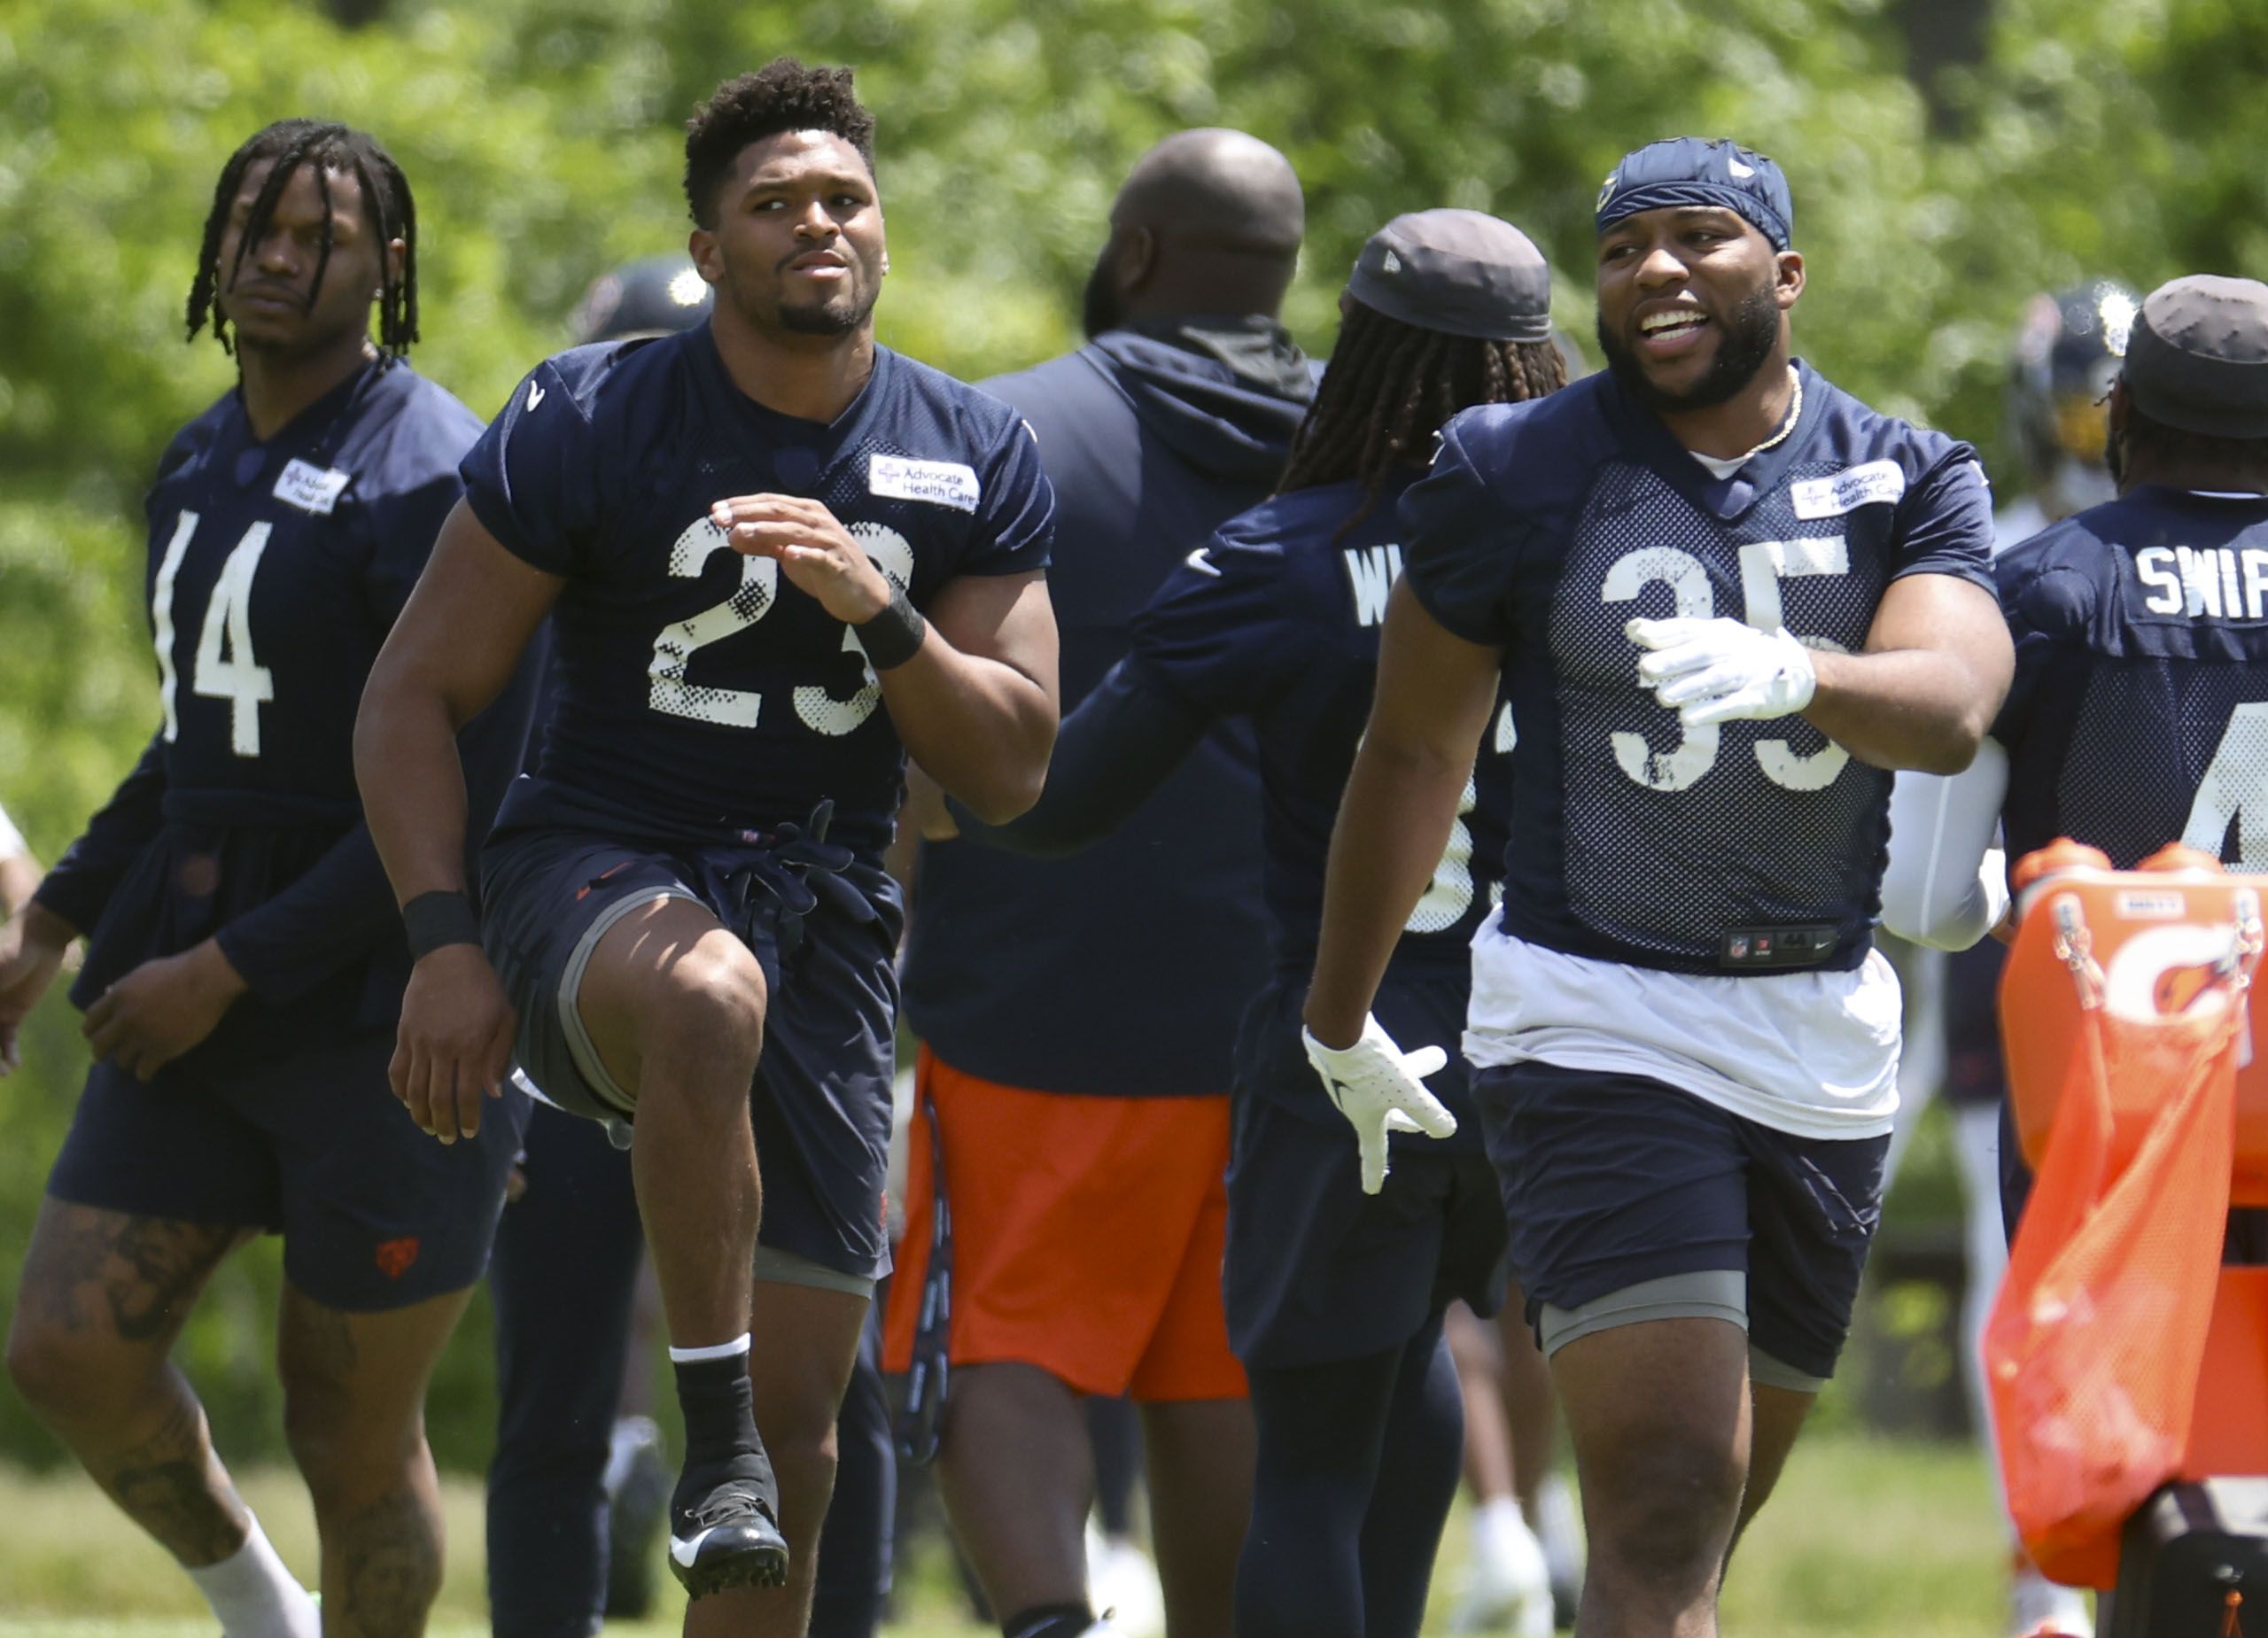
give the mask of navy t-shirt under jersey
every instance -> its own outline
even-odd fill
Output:
[[[1815,928],[1829,950],[1814,966],[1851,970],[1869,949],[1886,842],[1889,774],[1860,763],[1798,717],[1688,730],[1637,680],[1638,648],[1623,633],[1630,617],[1736,616],[1764,630],[1783,626],[1816,647],[1860,649],[1890,582],[1915,572],[1958,576],[1989,587],[1992,529],[1988,490],[1969,446],[1875,412],[1799,364],[1803,407],[1790,436],[1718,480],[1604,371],[1542,400],[1464,411],[1447,427],[1431,474],[1404,497],[1402,535],[1412,592],[1446,630],[1502,648],[1518,735],[1503,927],[1517,938],[1580,956],[1689,974],[1783,970],[1740,965],[1746,929]]]
[[[232,390],[172,440],[148,498],[147,602],[156,648],[161,724],[138,765],[40,889],[41,901],[93,936],[74,998],[84,1006],[131,966],[214,937],[252,989],[198,1052],[200,1063],[234,1056],[273,1057],[345,1029],[392,1024],[409,964],[393,897],[361,817],[352,759],[352,733],[368,672],[462,490],[456,466],[481,431],[478,416],[442,389],[396,361],[360,369],[261,443]],[[532,696],[532,664],[462,738],[472,811],[485,817],[518,765]]]
[[[831,424],[769,411],[739,390],[703,327],[667,338],[578,347],[543,362],[527,377],[463,464],[468,504],[507,550],[567,582],[554,609],[553,702],[535,773],[508,796],[499,827],[564,824],[627,839],[731,840],[741,832],[805,820],[822,797],[835,802],[833,839],[874,857],[888,842],[901,795],[902,750],[851,629],[789,580],[774,560],[736,553],[708,516],[714,501],[762,492],[811,497],[823,502],[920,609],[955,577],[1040,571],[1047,565],[1054,503],[1029,432],[1006,404],[881,346],[865,390]]]
[[[1374,693],[1380,625],[1402,559],[1395,503],[1405,484],[1391,483],[1368,514],[1340,534],[1362,501],[1362,485],[1350,482],[1291,491],[1232,519],[1169,578],[1133,625],[1133,647],[1124,664],[1133,681],[1157,685],[1213,718],[1248,718],[1255,729],[1262,785],[1263,885],[1280,968],[1305,981],[1317,951],[1328,843]],[[1394,953],[1395,965],[1444,959],[1463,969],[1472,935],[1496,901],[1510,803],[1511,716],[1500,702],[1459,809],[1446,853]]]
[[[2064,835],[2100,847],[2123,869],[2176,839],[2249,869],[2268,868],[2268,499],[2142,485],[2118,500],[2081,512],[2003,554],[1996,565],[2004,609],[2016,640],[2016,679],[1993,732],[2010,754],[2004,823],[2010,860]]]

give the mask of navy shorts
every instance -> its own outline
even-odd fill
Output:
[[[483,858],[484,943],[518,1015],[517,1064],[546,1098],[569,1112],[600,1120],[631,1120],[634,1108],[613,1092],[573,1005],[585,968],[601,937],[625,915],[664,897],[701,903],[749,944],[763,969],[769,991],[764,1044],[751,1093],[752,1124],[763,1184],[760,1248],[809,1263],[851,1283],[876,1280],[889,1268],[883,1215],[895,1057],[897,908],[893,885],[880,869],[858,863],[820,882],[813,905],[784,921],[776,900],[758,888],[743,905],[729,868],[750,857],[750,849],[663,848],[612,842],[580,831],[530,829],[491,840]]]
[[[106,1062],[92,1067],[47,1189],[58,1200],[130,1215],[282,1232],[286,1277],[309,1299],[341,1311],[377,1313],[470,1286],[483,1273],[530,1104],[514,1091],[485,1104],[478,1137],[446,1146],[420,1130],[392,1092],[385,1071],[395,1044],[391,1030],[361,1032],[337,1044],[242,1068],[163,1067],[147,1085]]]
[[[1644,1077],[1531,1062],[1477,1071],[1473,1081],[1511,1226],[1511,1264],[1526,1293],[1531,1322],[1545,1305],[1569,1311],[1613,1293],[1670,1276],[1721,1270],[1744,1272],[1751,1345],[1809,1378],[1830,1377],[1848,1331],[1868,1246],[1878,1222],[1889,1136],[1841,1140],[1798,1137],[1740,1117],[1674,1087]]]
[[[1418,1135],[1394,1136],[1391,1169],[1379,1195],[1362,1193],[1356,1136],[1328,1101],[1303,1052],[1299,1029],[1304,988],[1286,986],[1263,992],[1244,1021],[1233,1097],[1228,1223],[1223,1284],[1231,1346],[1248,1368],[1293,1367],[1363,1357],[1402,1346],[1452,1299],[1462,1298],[1482,1315],[1494,1314],[1503,1299],[1506,1228],[1493,1168],[1476,1142],[1449,1149]],[[1465,986],[1460,971],[1446,985],[1381,989],[1378,1014],[1405,1047],[1443,1036],[1453,1052],[1465,1009]],[[1424,1028],[1428,1011],[1439,1029]]]

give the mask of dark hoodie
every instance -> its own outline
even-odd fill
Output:
[[[904,980],[906,1015],[936,1055],[956,1068],[1003,1084],[1052,1091],[1124,1096],[1225,1094],[1237,1019],[1270,970],[1259,843],[1259,786],[1248,728],[1218,729],[1146,804],[1111,837],[1072,858],[1035,861],[963,842],[924,846]],[[1313,391],[1309,363],[1273,321],[1253,317],[1154,321],[1107,331],[1078,352],[983,384],[1027,416],[1058,501],[1056,542],[1048,583],[1060,635],[1063,705],[1067,714],[1129,648],[1128,625],[1168,572],[1227,519],[1271,493]]]

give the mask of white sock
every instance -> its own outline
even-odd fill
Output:
[[[667,1350],[672,1363],[693,1363],[739,1357],[748,1355],[751,1348],[750,1333],[744,1332],[726,1343],[702,1347],[672,1347]]]
[[[277,1555],[255,1517],[251,1518],[247,1540],[237,1553],[215,1564],[187,1570],[221,1623],[225,1638],[321,1638],[321,1615],[314,1598],[296,1580]]]
[[[1526,1523],[1515,1496],[1504,1495],[1484,1501],[1472,1510],[1471,1526],[1475,1556],[1485,1558],[1510,1572],[1525,1573],[1528,1566],[1542,1564],[1542,1550]]]

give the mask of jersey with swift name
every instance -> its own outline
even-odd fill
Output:
[[[469,505],[507,550],[566,583],[554,610],[555,697],[535,773],[509,796],[499,829],[562,824],[627,839],[722,841],[807,819],[822,798],[835,803],[833,839],[872,856],[888,842],[901,790],[902,751],[855,633],[766,558],[736,553],[708,516],[714,501],[763,492],[819,500],[919,609],[955,577],[1041,571],[1046,565],[1054,503],[1029,431],[1006,405],[882,346],[859,397],[831,424],[767,410],[736,387],[704,326],[672,337],[578,347],[543,362],[525,379],[463,466]]]
[[[400,361],[367,365],[261,442],[233,390],[188,425],[167,446],[148,500],[147,610],[155,641],[160,723],[139,765],[43,886],[41,900],[93,936],[74,998],[87,1005],[126,969],[213,935],[252,990],[200,1052],[206,1059],[347,1026],[392,1023],[408,963],[392,897],[361,819],[351,755],[353,726],[369,671],[428,558],[440,524],[462,492],[456,469],[482,424],[462,403]],[[533,687],[525,672],[465,741],[474,809],[485,811],[518,762]]]
[[[1623,631],[1630,618],[1737,617],[1761,629],[1786,628],[1814,648],[1849,652],[1862,647],[1888,584],[1911,573],[1947,574],[1989,587],[1992,526],[1988,486],[1969,446],[1875,412],[1799,363],[1802,407],[1787,436],[1719,479],[1604,371],[1542,400],[1466,410],[1446,427],[1431,474],[1405,496],[1401,515],[1408,578],[1421,604],[1452,634],[1500,648],[1518,734],[1502,926],[1511,936],[1568,954],[1674,972],[1735,975],[1859,968],[1870,948],[1886,839],[1890,774],[1859,763],[1800,717],[1686,729],[1637,679],[1638,649]]]
[[[1312,969],[1321,919],[1325,861],[1332,827],[1367,718],[1388,593],[1402,565],[1394,506],[1407,481],[1390,483],[1367,514],[1340,533],[1363,502],[1363,485],[1351,482],[1293,490],[1232,519],[1168,578],[1135,622],[1128,667],[1216,718],[1249,718],[1256,732],[1262,782],[1263,889],[1273,924],[1278,967],[1303,978]],[[1394,952],[1396,965],[1446,960],[1463,971],[1471,938],[1496,901],[1510,804],[1511,718],[1501,700],[1454,819],[1449,847]]]
[[[2130,868],[2164,843],[2179,840],[2249,870],[2268,869],[2268,497],[2141,485],[2120,499],[2081,512],[2003,554],[1997,566],[2004,609],[2016,640],[2016,676],[1993,733],[2010,754],[2003,819],[2010,860],[2064,835],[2102,848],[2117,868]]]

